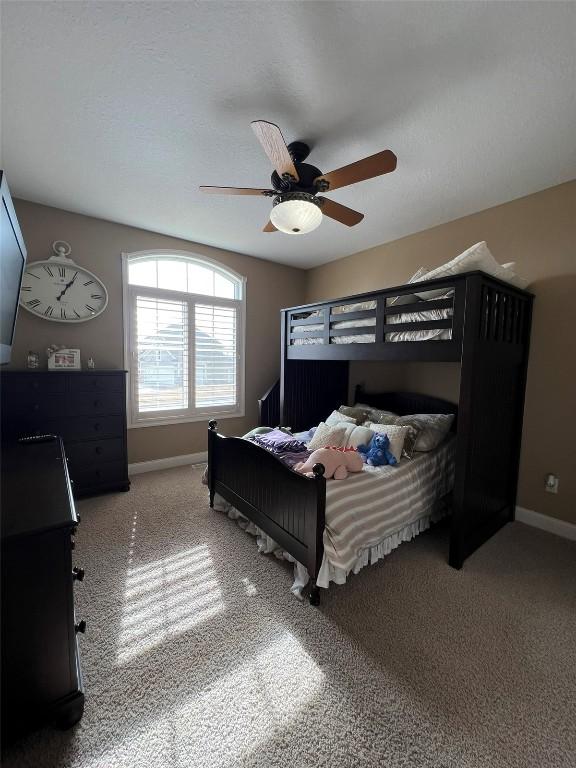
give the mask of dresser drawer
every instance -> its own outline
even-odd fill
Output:
[[[66,442],[66,452],[69,462],[71,470],[91,467],[92,465],[104,462],[123,461],[124,457],[124,443],[123,439],[119,439],[92,440],[84,442]]]
[[[124,384],[125,374],[118,375],[96,374],[69,375],[70,387],[71,393],[80,392],[122,392],[124,388]]]
[[[38,392],[27,390],[20,393],[19,398],[7,397],[8,393],[4,393],[3,400],[3,407],[9,410],[7,418],[14,421],[20,418],[43,418],[64,417],[67,412],[68,406],[68,398],[64,392]]]
[[[126,448],[126,431],[125,372],[120,370],[54,371],[4,371],[0,372],[0,402],[2,439],[8,441],[22,437],[44,434],[58,435],[63,439],[71,478],[75,481],[73,493],[85,495],[115,489],[129,490]]]
[[[96,440],[101,439],[122,437],[124,429],[124,419],[122,415],[109,415],[98,417],[85,416],[61,418],[49,418],[31,415],[22,415],[14,414],[14,417],[5,421],[4,426],[7,435],[19,437],[30,435],[51,434],[62,436],[66,443],[73,441]]]
[[[93,489],[99,486],[118,485],[128,481],[127,474],[127,465],[123,462],[107,462],[100,464],[96,464],[92,466],[74,470],[72,467],[70,473],[73,480],[75,493],[81,493],[86,489]]]
[[[108,416],[95,417],[81,416],[77,418],[67,420],[61,427],[61,433],[66,441],[73,441],[92,440],[116,437],[122,437],[124,430],[124,420],[123,416],[108,415]]]
[[[49,418],[44,414],[40,415],[29,411],[23,412],[15,408],[8,410],[3,407],[2,432],[4,437],[15,438],[45,434],[52,434],[65,437],[64,430],[64,426],[67,422],[61,419]]]
[[[67,407],[69,413],[77,416],[107,414],[105,415],[122,414],[124,411],[124,394],[120,391],[96,391],[92,392],[70,392],[69,401]]]
[[[21,397],[28,395],[33,396],[38,393],[63,393],[66,389],[66,376],[60,371],[51,372],[24,374],[12,374],[2,377],[2,388],[4,393]]]

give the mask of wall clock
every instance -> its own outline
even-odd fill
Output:
[[[20,295],[20,305],[36,316],[53,321],[67,323],[85,322],[98,316],[104,311],[108,302],[108,293],[102,281],[85,268],[77,265],[68,257],[71,252],[71,246],[63,241],[57,241],[52,245],[55,255],[46,260],[27,263],[23,277]]]

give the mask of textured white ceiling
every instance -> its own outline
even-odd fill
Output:
[[[298,266],[316,265],[560,183],[576,176],[575,30],[576,3],[417,2],[213,2],[4,2],[2,11],[3,87],[3,162],[14,194],[35,201]],[[203,196],[197,185],[268,186],[271,169],[249,126],[255,118],[279,123],[287,140],[304,139],[314,145],[310,160],[325,172],[389,147],[399,156],[396,173],[333,192],[333,198],[366,214],[364,221],[352,230],[328,219],[311,235],[262,234],[271,205],[269,199]]]

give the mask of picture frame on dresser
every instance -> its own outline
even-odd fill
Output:
[[[23,437],[42,434],[52,434],[62,436],[75,497],[117,490],[128,491],[130,487],[128,473],[126,403],[126,371],[120,369],[52,371],[36,370],[5,370],[1,372],[2,441],[13,441]]]

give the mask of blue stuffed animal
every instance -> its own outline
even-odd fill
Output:
[[[389,449],[390,443],[388,436],[385,434],[375,434],[369,444],[358,446],[357,450],[362,456],[366,463],[373,466],[390,465],[396,465],[397,461],[395,457]]]

